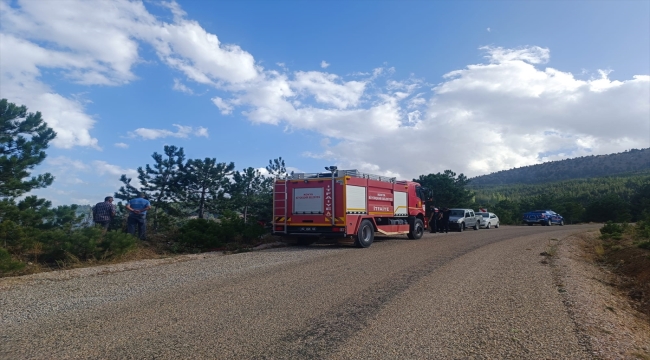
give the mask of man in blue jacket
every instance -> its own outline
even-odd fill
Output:
[[[126,209],[130,212],[127,221],[127,225],[128,233],[135,236],[136,226],[138,229],[139,239],[144,241],[146,238],[146,213],[151,207],[150,202],[144,198],[145,194],[143,193],[138,193],[137,197],[129,201],[126,206]]]

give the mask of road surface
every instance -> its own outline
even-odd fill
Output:
[[[597,229],[600,225],[540,227],[510,226],[444,234],[426,234],[421,240],[409,240],[405,237],[379,238],[367,249],[330,245],[279,248],[232,255],[208,254],[181,261],[124,270],[115,264],[82,274],[81,269],[20,279],[0,279],[0,359],[36,358],[41,359],[85,358],[127,359],[176,358],[243,359],[367,359],[518,358],[589,359],[589,350],[563,302],[561,291],[553,279],[552,266],[540,254],[572,234]]]

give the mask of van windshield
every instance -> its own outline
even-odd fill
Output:
[[[464,210],[451,210],[450,212],[450,216],[458,216],[463,217],[464,215]]]

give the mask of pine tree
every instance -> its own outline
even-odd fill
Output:
[[[150,201],[152,206],[153,226],[155,232],[158,228],[158,211],[161,210],[169,212],[178,212],[178,206],[174,202],[180,199],[182,195],[182,191],[181,184],[183,173],[185,157],[183,149],[175,146],[164,146],[164,155],[154,152],[152,156],[155,162],[152,167],[148,163],[144,168],[140,167],[137,169],[138,173],[138,179],[141,185],[140,190],[131,184],[132,179],[122,175],[120,181],[124,184],[115,195],[116,198],[126,200],[132,199],[139,191],[144,192],[146,196]]]
[[[266,178],[261,174],[259,170],[250,167],[245,169],[241,172],[237,171],[233,174],[233,182],[230,186],[229,193],[231,196],[231,202],[237,210],[241,212],[246,223],[250,214],[259,215],[267,198],[263,195],[268,193],[270,178]]]
[[[215,213],[219,211],[224,200],[224,195],[230,182],[227,176],[232,175],[235,166],[233,162],[227,164],[224,162],[218,164],[215,158],[205,158],[204,160],[196,159],[188,160],[183,170],[182,189],[184,206],[188,207],[196,211],[198,218],[204,219],[206,211]]]
[[[45,150],[48,146],[50,141],[55,138],[56,134],[43,120],[40,112],[28,113],[25,106],[17,106],[6,99],[0,99],[0,197],[11,198],[20,196],[34,189],[48,187],[54,180],[53,175],[46,173],[27,179],[31,174],[31,170],[46,158]]]
[[[450,170],[445,170],[444,173],[431,174],[425,175],[420,175],[419,178],[414,180],[424,187],[430,190],[434,200],[434,205],[446,207],[466,207],[471,205],[475,194],[465,188],[470,180],[462,173],[456,176],[456,173]]]
[[[282,157],[278,157],[278,158],[270,160],[269,159],[269,163],[266,167],[267,172],[268,172],[271,177],[282,178],[286,177],[287,173],[285,163]]]

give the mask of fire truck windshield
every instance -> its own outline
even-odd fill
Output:
[[[418,197],[419,198],[424,201],[427,197],[427,189],[418,185],[416,185],[416,194]]]

